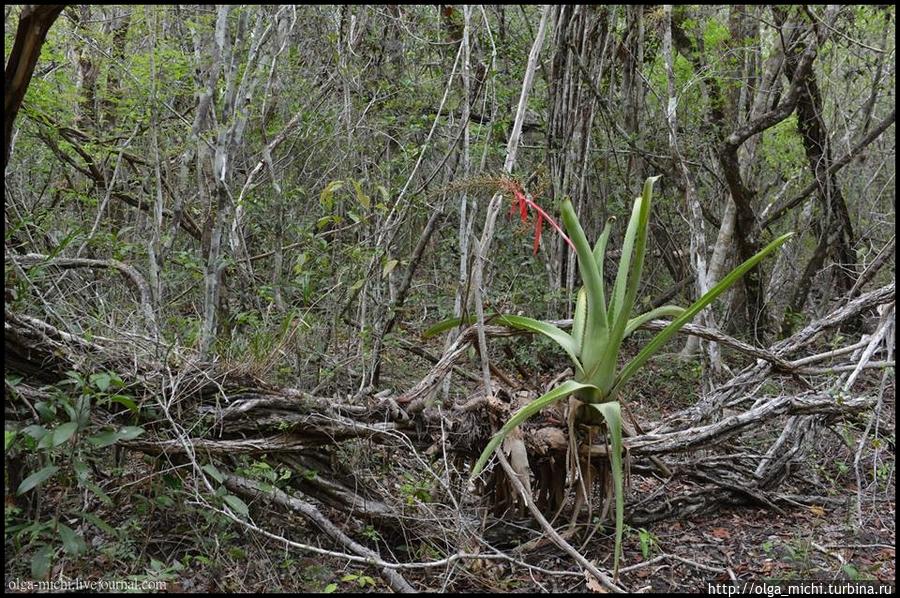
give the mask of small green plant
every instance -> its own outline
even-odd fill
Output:
[[[38,422],[18,430],[7,431],[5,438],[5,453],[25,458],[36,465],[15,488],[9,488],[7,492],[28,498],[42,491],[42,487],[52,480],[63,489],[63,500],[79,488],[94,495],[104,504],[112,504],[112,500],[101,487],[92,480],[91,465],[99,461],[96,450],[140,436],[144,431],[140,426],[99,426],[91,420],[92,410],[98,407],[136,418],[141,409],[125,391],[125,383],[114,372],[97,372],[86,377],[79,372],[68,371],[64,380],[43,399],[34,402],[34,411],[38,417]],[[61,507],[47,520],[24,521],[19,518],[21,509],[7,510],[6,538],[11,538],[14,546],[30,551],[32,578],[45,579],[57,557],[63,552],[74,559],[87,552],[87,545],[78,529],[84,522],[92,525],[115,538],[116,532],[97,516],[70,508]],[[15,379],[10,385],[15,395]]]
[[[859,570],[855,566],[850,563],[844,563],[841,568],[849,580],[854,581],[859,580],[861,576]]]
[[[371,577],[366,575],[356,574],[345,574],[341,579],[342,582],[354,582],[361,588],[365,588],[368,586],[375,587],[376,583],[375,579]]]
[[[415,479],[411,474],[405,472],[404,476],[407,481],[400,485],[400,489],[405,498],[408,505],[412,505],[417,501],[425,503],[431,502],[432,498],[430,492],[430,485],[424,481]]]
[[[382,539],[380,534],[372,525],[367,525],[362,532],[362,535],[369,539],[373,541],[378,541]]]
[[[641,552],[644,560],[646,560],[650,558],[651,553],[658,545],[656,536],[644,528],[640,528],[637,530]]]
[[[558,344],[572,361],[576,376],[536,399],[515,413],[487,445],[472,470],[473,477],[479,474],[493,452],[514,428],[552,403],[573,395],[580,403],[575,411],[582,414],[582,422],[605,427],[608,444],[615,503],[615,524],[614,575],[618,574],[623,526],[623,452],[621,410],[618,398],[626,382],[684,325],[758,263],[784,243],[793,233],[782,235],[731,272],[687,309],[674,306],[662,306],[632,318],[631,314],[636,301],[645,256],[653,185],[659,176],[646,179],[641,197],[635,199],[630,220],[624,238],[618,270],[611,293],[607,298],[602,271],[613,218],[608,221],[598,241],[592,250],[570,201],[564,201],[561,209],[563,222],[568,235],[563,237],[575,250],[584,287],[578,293],[571,335],[550,323],[518,315],[497,315],[491,321],[510,327],[543,334]],[[618,358],[624,340],[641,325],[653,319],[665,316],[675,317],[673,321],[653,338],[624,368],[617,372]],[[424,333],[426,337],[460,325],[460,318],[439,323]],[[569,454],[579,454],[575,445],[574,420],[569,418]],[[524,205],[535,207],[533,200],[526,200],[519,189],[513,193],[524,215]],[[541,210],[539,214],[553,225],[552,220]],[[570,464],[570,474],[573,480],[577,473]],[[536,231],[536,243],[539,237],[539,227]]]

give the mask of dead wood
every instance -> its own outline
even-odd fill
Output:
[[[296,472],[317,471],[315,477],[294,476],[293,488],[319,503],[384,528],[401,530],[419,537],[444,536],[450,545],[463,545],[467,526],[447,526],[462,508],[449,490],[440,490],[443,516],[410,517],[421,505],[399,508],[391,490],[367,484],[367,473],[347,471],[346,464],[329,462],[333,447],[341,443],[360,440],[408,455],[414,461],[419,454],[445,451],[464,477],[467,463],[479,453],[493,431],[488,422],[506,418],[521,393],[499,387],[452,405],[428,405],[427,400],[477,337],[474,328],[466,329],[422,380],[396,398],[388,392],[359,393],[350,397],[321,397],[297,389],[272,385],[219,365],[192,361],[180,356],[173,364],[154,363],[149,356],[127,355],[102,340],[87,341],[39,319],[11,311],[5,321],[7,368],[26,377],[14,393],[24,399],[42,396],[41,384],[57,381],[68,370],[94,371],[101,368],[119,372],[142,402],[158,402],[162,396],[177,409],[169,411],[183,430],[204,430],[187,437],[174,433],[166,423],[145,423],[146,435],[121,444],[126,448],[153,455],[183,454],[190,447],[189,458],[228,465],[233,456],[266,454]],[[697,404],[630,431],[625,441],[635,474],[650,475],[662,464],[672,475],[656,476],[658,488],[648,496],[635,496],[626,502],[626,518],[631,525],[711,511],[725,504],[751,504],[778,511],[807,502],[828,502],[817,497],[799,497],[778,491],[821,428],[838,419],[856,417],[873,407],[873,397],[840,395],[818,389],[758,397],[758,385],[771,378],[809,375],[811,364],[852,358],[854,368],[879,352],[881,334],[844,348],[810,355],[810,346],[823,332],[868,309],[894,301],[893,283],[845,302],[822,319],[764,350],[699,326],[686,326],[686,331],[726,344],[758,360]],[[556,510],[567,498],[558,479],[565,463],[568,440],[563,417],[552,408],[520,427],[521,441],[509,450],[526,450],[531,473],[523,466],[510,481],[510,505]],[[265,498],[309,518],[345,547],[355,546],[330,531],[314,504],[280,493]],[[605,441],[600,436],[590,448],[584,464],[601,465],[607,461]],[[228,485],[236,492],[257,496],[260,490],[232,478]],[[507,336],[516,332],[487,325],[489,336]],[[765,442],[766,450],[750,449],[746,442]],[[652,322],[645,328],[656,331],[666,323]],[[25,266],[39,260],[26,255]],[[864,358],[850,355],[866,348]],[[397,590],[404,584],[397,578],[392,583]]]

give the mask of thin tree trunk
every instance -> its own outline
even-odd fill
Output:
[[[668,100],[666,113],[668,128],[669,147],[678,172],[681,176],[685,199],[690,209],[689,225],[691,233],[691,260],[694,267],[698,299],[706,294],[712,286],[713,281],[710,277],[711,269],[707,267],[705,221],[697,196],[695,184],[678,145],[677,134],[677,109],[678,99],[675,84],[675,77],[673,65],[671,5],[664,5],[665,25],[662,47],[666,67]],[[721,362],[716,344],[709,344],[709,352],[710,364],[714,371],[721,369]],[[699,313],[702,324],[710,328],[717,328],[710,307]],[[699,349],[699,343],[692,346],[690,342],[685,345],[681,356],[690,357],[695,349]]]
[[[477,245],[473,269],[473,296],[478,322],[478,337],[485,391],[488,395],[492,392],[487,345],[484,329],[485,318],[482,291],[484,262],[492,240],[496,218],[501,206],[502,194],[496,193],[492,198],[488,207],[484,227],[480,241]],[[503,172],[510,174],[515,166],[527,101],[531,89],[541,48],[543,44],[550,7],[545,4],[535,40],[530,52],[513,128],[507,143],[507,153]]]
[[[468,4],[463,6],[464,24],[462,40],[462,84],[463,94],[462,119],[464,126],[462,145],[463,179],[468,180],[471,175],[470,152],[470,118],[472,97],[471,92],[471,44],[470,40],[471,32],[471,8]],[[465,301],[469,276],[468,268],[469,256],[469,245],[468,206],[469,200],[467,190],[463,188],[460,199],[459,210],[458,241],[460,257],[458,282],[454,300],[454,317],[464,317]],[[447,335],[444,349],[445,353],[458,335],[458,331],[454,331]],[[444,381],[442,388],[443,396],[448,398],[452,373]]]
[[[14,122],[29,85],[47,33],[63,9],[65,5],[26,5],[21,12],[14,42],[8,58],[5,71],[4,128],[4,172],[8,163],[12,144]]]

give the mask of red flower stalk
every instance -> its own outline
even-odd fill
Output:
[[[557,231],[567,244],[575,250],[574,245],[555,220],[544,211],[532,198],[528,197],[517,183],[511,180],[507,180],[504,185],[509,192],[513,195],[514,201],[510,209],[510,216],[515,214],[517,207],[523,224],[527,222],[527,210],[530,208],[537,212],[533,250],[534,254],[537,253],[541,238],[543,221],[545,220]]]

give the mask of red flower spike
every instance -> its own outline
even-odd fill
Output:
[[[542,226],[543,218],[539,212],[536,221],[535,230],[535,234],[533,248],[533,254],[537,254],[540,242],[541,235],[542,231]]]
[[[535,235],[533,247],[534,252],[536,255],[539,245],[542,232],[543,222],[545,220],[556,230],[567,244],[574,250],[574,245],[564,232],[556,221],[551,217],[531,198],[529,198],[519,184],[512,180],[506,179],[501,184],[502,188],[513,195],[513,202],[510,207],[509,216],[511,217],[515,214],[517,207],[523,224],[527,223],[527,214],[529,208],[533,209],[537,214],[535,226]]]
[[[528,205],[537,211],[539,216],[548,221],[548,222],[559,234],[568,245],[575,251],[574,245],[567,235],[563,231],[557,222],[551,217],[537,204],[533,200],[528,200]]]
[[[515,197],[518,202],[521,221],[524,225],[527,221],[527,200],[522,191],[518,189],[514,190]]]

